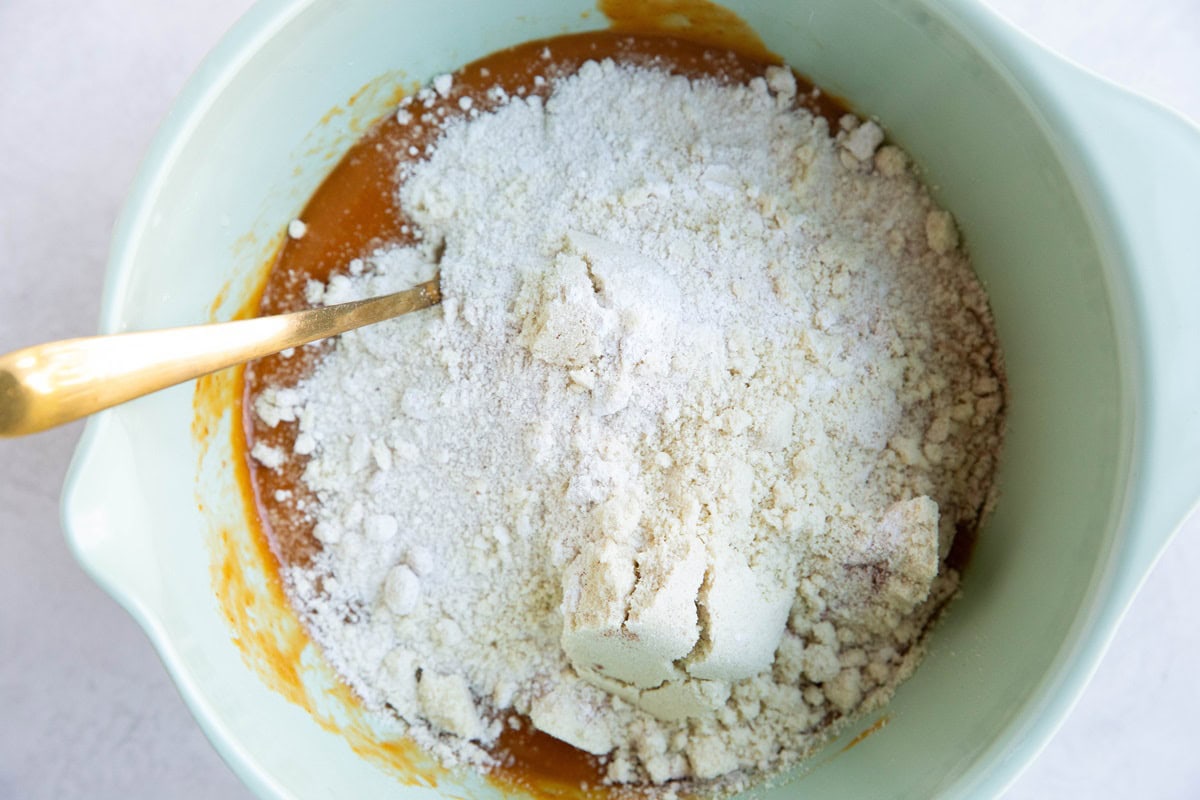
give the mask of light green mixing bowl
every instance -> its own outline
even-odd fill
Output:
[[[1009,367],[1012,401],[1000,504],[982,536],[959,600],[933,638],[928,658],[887,709],[887,728],[845,753],[833,744],[810,773],[767,797],[988,797],[999,793],[1050,737],[1090,676],[1126,606],[1167,540],[1200,495],[1200,320],[1188,312],[1200,297],[1200,257],[1191,241],[1200,226],[1200,132],[1166,111],[1107,84],[1038,47],[977,3],[946,0],[755,0],[730,4],[789,63],[882,122],[923,166],[941,201],[956,214],[994,308]],[[606,24],[586,3],[560,0],[397,2],[365,0],[266,0],[246,16],[204,63],[166,121],[139,174],[114,237],[101,326],[107,332],[201,322],[224,289],[216,314],[226,315],[245,298],[278,230],[297,213],[365,116],[386,110],[384,93],[362,99],[354,114],[325,114],[371,80],[397,69],[418,82],[511,43]],[[221,463],[231,457],[223,436],[202,461],[193,434],[192,389],[170,390],[100,415],[89,422],[67,481],[63,503],[66,532],[81,562],[146,628],[203,728],[239,775],[263,797],[433,797],[438,790],[403,786],[263,683],[245,665],[213,597],[210,557],[212,514],[242,514]],[[485,793],[479,781],[441,784],[451,794]]]

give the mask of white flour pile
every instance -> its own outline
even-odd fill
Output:
[[[396,713],[415,737],[448,763],[487,765],[498,734],[522,715],[543,731],[604,758],[611,783],[708,780],[731,789],[799,760],[846,718],[882,703],[916,663],[927,622],[955,588],[958,575],[942,563],[957,529],[973,529],[988,503],[1002,429],[1003,375],[985,297],[972,275],[951,217],[936,207],[877,125],[847,117],[833,136],[824,121],[794,107],[795,83],[786,69],[737,87],[591,61],[545,100],[513,98],[494,112],[447,124],[432,156],[406,173],[400,199],[423,234],[421,247],[384,250],[325,285],[310,283],[309,302],[330,304],[398,290],[441,273],[442,307],[347,334],[296,390],[264,392],[255,407],[263,421],[299,420],[295,456],[309,458],[303,479],[320,500],[313,514],[323,549],[311,565],[286,571],[292,595],[333,664],[370,707]]]

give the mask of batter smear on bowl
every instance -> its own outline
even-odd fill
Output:
[[[337,238],[308,212],[271,279],[263,309],[337,303],[399,290],[440,275],[443,304],[252,368],[248,380],[254,479],[292,601],[331,662],[363,701],[448,763],[510,769],[520,735],[549,735],[584,753],[597,781],[659,793],[739,790],[803,759],[848,720],[882,704],[917,664],[929,623],[957,588],[962,552],[991,504],[1006,385],[990,313],[950,215],[938,208],[878,123],[839,113],[788,69],[676,42],[591,34],[529,46],[439,78],[404,104],[370,146],[394,150],[390,223]],[[324,187],[309,208],[341,202]]]

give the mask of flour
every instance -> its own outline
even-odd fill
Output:
[[[954,591],[959,576],[944,562],[958,528],[973,528],[987,508],[1002,429],[1004,381],[985,296],[971,273],[952,217],[936,207],[878,124],[848,117],[831,134],[825,121],[795,107],[796,82],[778,67],[741,87],[604,62],[555,81],[549,99],[510,97],[494,111],[447,123],[429,158],[405,170],[400,199],[421,233],[418,246],[385,248],[304,294],[311,305],[343,302],[407,288],[440,272],[442,306],[346,334],[295,389],[267,390],[253,404],[263,423],[298,425],[294,458],[306,459],[303,480],[320,501],[310,511],[322,549],[310,563],[286,569],[289,592],[334,666],[370,708],[401,718],[412,736],[448,763],[487,766],[498,735],[519,719],[603,759],[612,783],[707,781],[731,790],[804,758],[845,720],[885,701],[916,664],[929,620]],[[444,97],[454,83],[443,75],[433,89]],[[277,467],[280,453],[254,453]],[[420,101],[399,110],[409,120]]]

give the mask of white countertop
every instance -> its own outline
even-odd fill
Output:
[[[248,0],[54,0],[1,0],[0,10],[0,353],[40,341],[94,333],[109,236],[119,205],[160,118],[202,56],[249,4]],[[93,584],[71,558],[60,529],[57,506],[62,481],[80,424],[26,439],[0,442],[0,798],[237,798],[250,796],[204,739],[147,640],[129,616]],[[1150,576],[1082,699],[1051,744],[1005,796],[1014,800],[1053,797],[1190,799],[1200,797],[1199,719],[1200,615],[1191,591],[1200,572],[1200,518],[1193,516]],[[1053,47],[1095,70],[1200,120],[1200,3],[1195,0],[992,0],[992,5]]]

